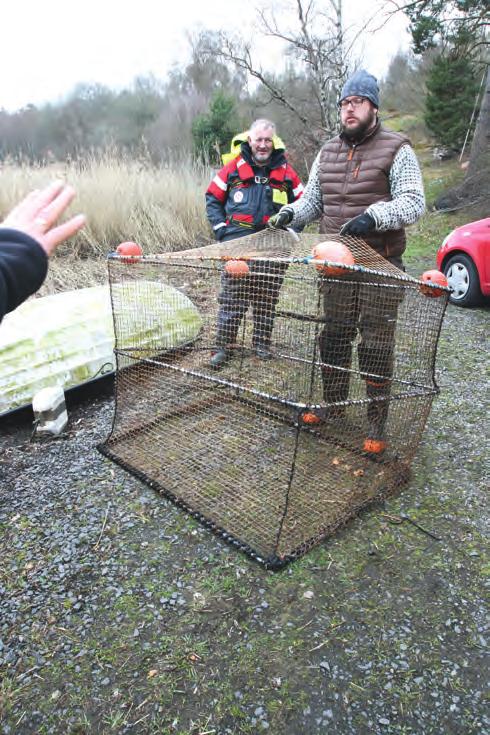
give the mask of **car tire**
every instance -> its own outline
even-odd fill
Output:
[[[449,258],[443,267],[443,271],[448,281],[451,292],[449,299],[450,303],[463,307],[471,307],[476,306],[482,301],[478,272],[474,263],[470,257],[463,253],[458,253]]]

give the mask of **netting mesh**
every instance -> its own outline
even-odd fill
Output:
[[[396,491],[406,478],[436,392],[433,364],[448,291],[425,286],[400,271],[356,238],[331,238],[348,245],[356,264],[320,272],[310,258],[312,248],[326,237],[266,231],[225,244],[140,259],[109,258],[109,270],[116,339],[117,374],[115,415],[111,433],[100,450],[187,510],[224,537],[273,569],[299,556],[366,505]]]

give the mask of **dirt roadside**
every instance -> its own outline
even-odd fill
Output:
[[[70,427],[63,439],[46,443],[30,443],[30,422],[4,421],[0,428],[0,730],[5,735],[28,733],[134,733],[232,735],[267,732],[276,735],[392,733],[411,735],[481,733],[490,726],[484,704],[485,607],[482,601],[485,566],[485,492],[488,488],[488,409],[483,404],[488,378],[489,306],[474,311],[448,307],[436,362],[441,395],[435,401],[409,484],[401,495],[367,511],[343,530],[279,573],[268,572],[226,544],[96,451],[95,446],[109,433],[113,404],[110,394],[87,400],[70,409]],[[407,521],[393,522],[403,513],[441,540],[437,540]]]

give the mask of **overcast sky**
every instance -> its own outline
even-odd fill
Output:
[[[186,63],[189,50],[186,31],[203,28],[250,31],[252,22],[257,19],[254,8],[272,4],[255,0],[239,3],[228,0],[86,0],[78,3],[68,0],[4,0],[1,13],[2,37],[0,44],[0,107],[12,111],[31,103],[39,105],[47,101],[57,101],[73,89],[77,83],[100,83],[115,89],[129,87],[136,76],[152,73],[163,80],[172,65]],[[373,35],[364,33],[364,66],[380,78],[385,74],[391,57],[400,49],[408,49],[405,18],[400,15],[391,20]],[[266,68],[281,59],[280,48],[269,41],[259,40],[257,47],[257,57]],[[360,21],[359,12],[360,0],[344,0],[344,25],[349,26]],[[281,0],[275,0],[276,15],[281,19]],[[373,27],[380,26],[386,18],[380,14]],[[366,4],[372,10],[377,3],[373,0]],[[328,0],[317,0],[318,5],[328,5]]]

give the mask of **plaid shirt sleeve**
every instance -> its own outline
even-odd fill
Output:
[[[416,222],[423,214],[425,210],[425,198],[421,171],[415,154],[410,145],[403,145],[396,154],[390,170],[389,181],[392,200],[388,202],[379,202],[368,207],[367,212],[372,215],[376,223],[376,229],[382,231],[399,229]]]

